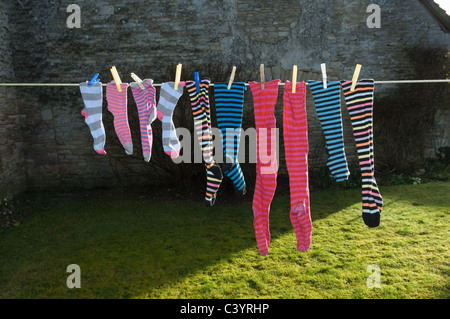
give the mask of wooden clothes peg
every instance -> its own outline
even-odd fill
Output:
[[[362,66],[363,65],[357,64],[355,70],[352,81],[352,85],[350,91],[354,91],[357,83]]]
[[[294,93],[295,95],[296,91],[297,77],[298,69],[297,65],[294,65],[293,69],[292,80],[292,93]]]
[[[145,88],[142,81],[135,73],[131,73],[131,76],[142,90],[146,89]]]
[[[120,77],[115,66],[114,65],[111,69],[111,72],[113,77],[118,90],[118,92],[122,92],[121,84],[122,84]]]
[[[261,85],[261,89],[264,90],[265,88],[265,79],[264,64],[262,64],[260,65],[260,69]]]
[[[321,66],[323,82],[323,88],[326,89],[327,89],[327,81],[326,64],[324,63],[322,63]]]
[[[176,74],[174,88],[177,92],[181,78],[182,64],[179,64],[177,65]]]
[[[231,88],[231,86],[234,80],[236,71],[236,66],[233,66],[232,72],[228,83],[228,87],[227,87],[229,91]]]

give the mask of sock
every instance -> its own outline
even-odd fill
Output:
[[[106,89],[106,96],[108,104],[108,110],[113,114],[114,118],[114,125],[116,133],[119,139],[125,150],[126,154],[132,155],[133,151],[133,147],[130,129],[129,127],[127,109],[127,92],[128,84],[124,83],[121,84],[122,92],[119,92],[113,80],[112,82],[108,83]]]
[[[184,86],[184,82],[180,83],[177,92],[174,88],[174,82],[166,82],[161,85],[160,99],[157,108],[157,115],[162,124],[162,135],[164,152],[173,159],[178,159],[181,146],[177,136],[175,126],[173,122],[173,113],[179,99],[183,94]]]
[[[205,200],[205,206],[210,207],[214,205],[216,200],[216,194],[220,186],[223,179],[222,169],[213,161],[212,163],[206,165],[207,182],[207,186]]]
[[[350,173],[349,171],[345,154],[342,126],[342,124],[340,90],[340,81],[328,82],[328,88],[324,90],[322,81],[308,81],[314,100],[318,117],[322,127],[325,136],[328,158],[327,165],[329,168],[336,181],[339,182],[347,180]]]
[[[203,79],[200,83],[200,92],[197,92],[196,85],[194,81],[187,81],[186,86],[190,97],[195,129],[202,151],[202,156],[205,163],[206,169],[207,184],[205,200],[205,205],[209,207],[214,205],[216,198],[216,194],[221,184],[223,177],[222,171],[219,166],[215,163],[213,156],[213,145],[211,124],[209,98],[209,91],[210,79]]]
[[[252,207],[254,215],[254,226],[257,245],[261,255],[265,257],[268,253],[268,247],[270,243],[269,216],[271,203],[274,196],[277,184],[277,180],[278,166],[276,154],[276,120],[274,114],[274,108],[276,104],[278,96],[278,91],[280,80],[274,80],[265,84],[265,89],[262,91],[261,83],[253,82],[249,83],[252,91],[254,104],[255,125],[257,134],[257,160],[256,169],[257,175]]]
[[[215,98],[218,127],[222,134],[223,147],[224,151],[224,162],[222,166],[222,170],[225,175],[232,180],[235,191],[239,194],[245,195],[246,191],[246,185],[243,173],[238,160],[238,154],[240,139],[242,123],[243,110],[244,92],[246,88],[244,83],[234,82],[228,91],[228,84],[216,83],[214,87]]]
[[[106,138],[104,124],[103,126],[102,117],[103,91],[101,82],[97,82],[90,85],[86,82],[84,83],[80,83],[80,89],[85,107],[80,113],[85,117],[85,121],[89,128],[92,136],[94,140],[94,149],[98,154],[102,155],[106,155],[106,151],[104,150]]]
[[[152,83],[153,83],[153,79],[144,79],[143,82],[144,90],[142,90],[136,82],[129,83],[137,106],[139,117],[141,138],[143,157],[146,162],[150,162],[153,140],[152,129],[151,125],[156,118],[156,90]]]
[[[308,178],[308,153],[309,149],[308,138],[308,129],[306,107],[306,87],[305,82],[296,83],[296,93],[292,93],[292,82],[286,81],[283,99],[283,131],[285,150],[285,155],[289,178],[291,206],[290,217],[296,236],[297,242],[297,248],[300,252],[304,252],[308,250],[311,244],[312,226],[310,211],[310,202]]]
[[[370,227],[375,227],[379,226],[383,203],[374,174],[375,173],[374,162],[373,137],[373,105],[374,81],[370,79],[363,79],[356,83],[355,91],[351,91],[351,81],[342,81],[342,86],[348,111],[351,119],[362,177],[362,216],[366,225]]]

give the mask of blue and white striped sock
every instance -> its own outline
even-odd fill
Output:
[[[175,82],[166,82],[161,84],[160,98],[157,107],[157,114],[158,118],[162,123],[162,136],[164,152],[173,159],[178,158],[181,149],[181,145],[176,133],[176,129],[173,120],[174,109],[183,93],[185,83],[181,81],[178,90],[174,90]]]
[[[327,165],[336,181],[339,182],[347,180],[350,174],[345,154],[342,125],[341,104],[340,92],[341,86],[339,81],[332,82],[328,82],[327,89],[323,89],[323,81],[310,81],[308,83],[315,103],[317,114],[325,136],[328,158]]]
[[[81,114],[85,117],[85,121],[89,128],[94,141],[94,149],[98,154],[102,155],[106,155],[106,152],[104,148],[106,139],[105,130],[102,120],[103,89],[101,82],[97,82],[90,85],[86,82],[80,84],[80,89],[85,107],[82,111]]]
[[[222,168],[224,174],[232,180],[236,192],[242,195],[246,194],[246,185],[243,173],[238,160],[238,154],[240,139],[242,123],[243,110],[244,92],[246,88],[244,83],[232,83],[230,90],[228,90],[228,84],[215,84],[214,89],[215,101],[218,127],[222,133],[222,137],[224,154],[224,161]]]

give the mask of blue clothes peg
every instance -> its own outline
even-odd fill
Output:
[[[93,78],[89,81],[88,85],[93,85],[95,83],[100,81],[100,79],[98,79],[99,73],[96,73]]]
[[[200,91],[200,82],[199,73],[197,72],[195,72],[195,81],[197,93],[201,92]]]

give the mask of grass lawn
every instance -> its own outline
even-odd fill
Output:
[[[364,225],[361,215],[361,197],[359,189],[315,192],[311,194],[313,227],[312,246],[307,253],[299,253],[296,249],[295,237],[289,218],[289,194],[277,194],[272,204],[270,224],[272,237],[269,255],[263,258],[259,255],[254,235],[251,198],[238,204],[228,202],[222,195],[212,209],[203,207],[202,199],[168,201],[144,199],[132,200],[115,199],[105,200],[88,199],[62,204],[34,215],[18,225],[0,233],[0,298],[189,298],[193,299],[226,298],[276,298],[289,299],[312,298],[450,298],[450,244],[449,240],[450,210],[450,182],[438,182],[429,184],[381,187],[384,203],[381,225],[371,230]],[[81,289],[68,289],[66,267],[75,263],[81,267]],[[380,270],[380,288],[367,287],[369,265],[377,265]]]

